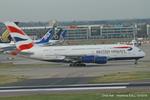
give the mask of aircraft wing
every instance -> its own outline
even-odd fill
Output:
[[[68,56],[68,55],[65,55],[64,61],[66,61],[66,62],[80,62],[82,57],[84,57],[84,56],[88,56],[88,55],[70,55]],[[90,55],[89,56],[90,56]]]
[[[11,46],[7,47],[4,47],[0,49],[1,52],[7,52],[11,51],[16,50],[16,46]]]
[[[65,56],[64,61],[71,63],[77,63],[75,62],[80,63],[82,62],[87,63],[94,63],[103,64],[107,63],[108,59],[108,57],[106,56],[99,56],[101,55],[97,56],[93,54],[85,54],[81,55],[72,55],[66,56],[68,55],[64,56],[64,58]]]

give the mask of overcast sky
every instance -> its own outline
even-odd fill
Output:
[[[150,0],[0,0],[0,21],[8,21],[6,20],[13,21],[47,21],[55,19],[59,21],[63,21],[86,20],[98,20],[117,19],[124,19],[143,18],[150,18]]]

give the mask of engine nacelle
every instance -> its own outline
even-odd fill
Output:
[[[93,56],[85,56],[81,57],[81,62],[86,63],[93,63],[102,64],[106,64],[107,62],[107,57],[105,56],[95,56],[91,55]]]

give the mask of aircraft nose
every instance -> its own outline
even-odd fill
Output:
[[[143,50],[143,56],[147,55],[146,54]]]

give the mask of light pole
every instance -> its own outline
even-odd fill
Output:
[[[149,29],[150,25],[148,23],[147,25],[147,37],[149,38],[150,37],[149,34]]]
[[[103,37],[103,32],[102,34],[103,30],[102,32],[103,28],[103,25],[100,25],[100,34],[102,39]]]
[[[137,30],[137,24],[135,24],[134,29],[135,27],[134,32],[133,36],[134,34],[134,40],[136,40]]]

